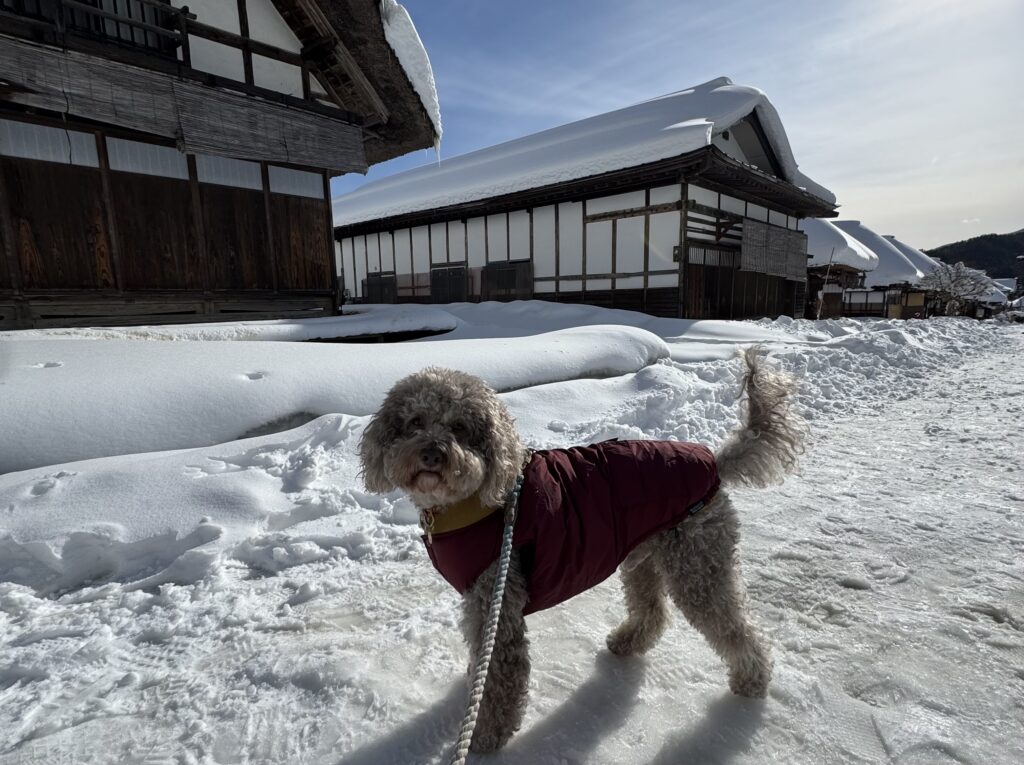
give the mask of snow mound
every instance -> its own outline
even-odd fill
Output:
[[[5,437],[0,446],[0,473],[95,457],[184,448],[226,442],[330,413],[364,415],[375,411],[389,388],[401,377],[431,365],[454,367],[480,376],[500,391],[562,380],[625,374],[669,355],[665,342],[649,332],[621,325],[566,329],[530,339],[448,340],[417,344],[354,345],[241,342],[140,343],[122,340],[27,340],[5,344],[4,396],[0,399],[0,422],[5,423]]]

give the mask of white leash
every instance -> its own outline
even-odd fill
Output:
[[[523,475],[519,474],[505,504],[505,523],[499,562],[488,610],[488,620],[476,666],[469,701],[462,725],[451,760],[449,765],[464,765],[472,738],[484,690],[498,625],[512,549],[513,529],[516,517],[518,501],[523,482]]]

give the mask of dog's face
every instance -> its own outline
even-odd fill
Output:
[[[507,409],[491,388],[478,378],[461,372],[439,368],[429,368],[400,380],[391,390],[364,433],[360,446],[364,480],[370,491],[385,492],[399,488],[407,492],[418,507],[445,507],[478,492],[484,506],[500,506],[522,465],[524,450]]]

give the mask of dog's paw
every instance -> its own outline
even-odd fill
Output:
[[[649,631],[638,627],[634,624],[627,621],[608,634],[606,641],[607,648],[614,654],[623,657],[643,654],[652,647],[658,638],[658,634],[653,634]]]
[[[495,752],[503,747],[511,737],[511,733],[504,734],[496,733],[492,731],[482,730],[478,728],[474,733],[470,746],[470,751],[477,754],[483,754]]]
[[[738,695],[750,698],[764,698],[766,697],[771,678],[771,672],[762,672],[764,673],[746,674],[741,675],[735,674],[730,675],[729,683],[731,691]]]

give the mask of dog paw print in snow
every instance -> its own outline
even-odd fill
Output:
[[[56,488],[67,479],[73,477],[77,473],[66,471],[60,471],[60,472],[46,475],[34,482],[30,489],[31,496],[42,496]]]

